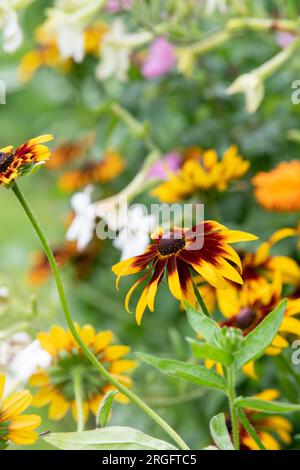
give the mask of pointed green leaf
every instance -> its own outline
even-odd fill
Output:
[[[212,418],[210,422],[210,431],[213,439],[218,448],[222,450],[235,450],[233,445],[227,428],[224,414],[220,413]]]
[[[300,404],[293,404],[281,402],[268,401],[259,399],[255,397],[247,397],[245,398],[238,398],[236,401],[236,405],[240,408],[253,410],[268,413],[281,413],[300,412]]]
[[[206,368],[200,365],[196,365],[169,359],[164,359],[143,353],[137,353],[140,360],[157,368],[166,375],[176,377],[201,386],[218,389],[225,392],[226,386],[222,377],[213,371]]]
[[[235,364],[237,369],[240,369],[245,364],[261,356],[269,345],[270,345],[275,337],[282,322],[283,316],[285,312],[287,302],[285,299],[278,307],[269,314],[266,317],[251,333],[246,336],[239,351],[235,355]]]
[[[166,442],[147,435],[138,430],[127,427],[119,427],[115,426],[91,431],[62,433],[50,433],[44,436],[43,439],[58,449],[69,450],[176,450],[176,447]]]
[[[187,303],[185,303],[185,308],[187,313],[188,319],[190,325],[197,334],[201,334],[207,341],[210,344],[214,345],[214,340],[216,336],[220,331],[221,329],[219,325],[206,315],[200,310],[197,310]]]
[[[96,420],[96,426],[102,428],[106,426],[108,421],[113,402],[115,395],[119,392],[116,390],[111,390],[106,394],[101,402],[97,415]]]
[[[228,366],[232,364],[233,358],[230,353],[225,350],[209,344],[207,343],[201,342],[191,338],[186,338],[190,345],[193,355],[198,359],[208,359],[219,362],[224,365]]]

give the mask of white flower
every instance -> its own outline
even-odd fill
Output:
[[[152,38],[151,33],[143,32],[132,34],[126,32],[124,24],[120,19],[113,21],[111,29],[108,33],[103,36],[102,40],[101,55],[101,59],[96,71],[96,75],[99,80],[104,80],[115,76],[118,80],[123,81],[127,79],[128,70],[130,66],[130,56],[133,49],[149,42]]]
[[[246,111],[249,113],[254,113],[258,108],[263,100],[264,96],[264,83],[259,74],[252,72],[253,73],[244,74],[237,78],[231,86],[226,90],[229,95],[237,93],[244,93],[246,100]]]
[[[94,19],[95,15],[105,4],[105,0],[89,0],[88,2],[85,0],[56,0],[54,7],[47,10],[47,14],[48,18],[44,26],[46,31],[56,34],[57,41],[62,60],[72,59],[76,62],[79,63],[83,61],[85,53],[85,47],[84,32],[86,28]]]
[[[78,251],[83,251],[93,238],[96,222],[96,212],[95,208],[91,202],[92,187],[88,186],[83,192],[76,193],[71,200],[71,205],[75,213],[75,216],[69,229],[66,236],[67,240],[72,241],[77,241],[77,247]]]
[[[17,11],[26,6],[30,4],[33,0],[0,0],[0,28],[3,33],[3,48],[4,52],[8,53],[12,53],[16,51],[21,45],[23,40],[23,34],[19,22]]]
[[[1,360],[0,367],[6,372],[6,394],[8,394],[14,390],[23,386],[38,367],[48,367],[51,362],[51,357],[48,352],[41,348],[40,342],[37,340],[32,341],[29,335],[23,331],[15,334],[8,340],[1,344]]]
[[[142,253],[150,242],[149,234],[153,229],[155,221],[154,216],[145,215],[145,214],[142,207],[138,206],[128,209],[128,217],[125,223],[121,228],[117,237],[112,244],[121,251],[121,260],[127,259]]]

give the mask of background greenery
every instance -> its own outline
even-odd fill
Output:
[[[87,158],[99,158],[106,147],[115,147],[123,154],[127,164],[126,171],[113,183],[96,189],[96,195],[100,197],[113,193],[128,183],[137,172],[147,153],[143,143],[135,139],[110,111],[109,105],[116,100],[141,121],[148,121],[154,141],[165,153],[180,147],[196,145],[206,148],[214,147],[220,151],[236,142],[242,155],[251,161],[250,176],[261,169],[268,170],[280,161],[299,158],[299,144],[287,138],[289,130],[299,127],[300,107],[291,103],[291,83],[300,76],[300,62],[296,59],[267,82],[265,100],[257,113],[250,115],[245,113],[243,96],[227,97],[225,90],[237,76],[260,65],[280,50],[274,33],[261,34],[247,32],[199,59],[192,77],[188,79],[175,71],[167,76],[153,80],[145,80],[134,65],[130,72],[130,79],[125,85],[112,80],[100,84],[94,77],[95,61],[88,59],[81,65],[74,66],[68,76],[56,70],[42,69],[25,88],[18,82],[16,70],[22,56],[33,45],[32,30],[42,22],[44,7],[52,2],[38,1],[28,8],[22,18],[26,38],[21,51],[12,56],[0,54],[0,77],[8,86],[7,104],[0,107],[0,146],[17,145],[31,137],[44,133],[52,133],[57,143],[82,136],[94,129],[97,137],[96,144]],[[130,283],[123,280],[120,293],[116,293],[111,266],[119,260],[120,253],[108,243],[95,262],[90,278],[84,281],[75,280],[71,268],[65,268],[63,273],[76,320],[82,323],[91,323],[98,329],[112,329],[123,344],[130,344],[133,351],[143,351],[184,360],[189,357],[189,349],[183,338],[192,333],[176,301],[168,294],[166,284],[158,292],[155,314],[146,313],[141,327],[137,326],[133,317],[126,313],[123,304],[124,295]],[[1,189],[0,265],[1,279],[12,288],[13,298],[7,314],[0,316],[0,329],[30,314],[32,299],[37,298],[38,314],[32,320],[32,333],[47,328],[55,322],[63,324],[62,316],[52,280],[44,288],[34,289],[26,282],[30,263],[30,253],[40,247],[12,193]],[[213,415],[228,406],[217,392],[200,392],[189,385],[165,378],[147,366],[141,365],[134,376],[135,390],[149,404],[155,406],[161,415],[195,448],[209,443],[208,422]],[[65,235],[64,220],[70,209],[70,195],[60,192],[57,186],[57,174],[44,169],[37,174],[22,180],[21,185],[40,220],[52,244],[62,243]],[[275,229],[297,223],[297,216],[267,214],[258,207],[252,198],[250,181],[242,187],[241,191],[228,193],[219,202],[223,222],[230,226],[241,227],[265,240]],[[299,379],[294,372],[288,373],[284,361],[289,359],[290,351],[285,359],[277,360],[267,358],[260,362],[259,367],[261,373],[259,383],[247,380],[247,394],[265,388],[279,388],[286,399],[300,402]],[[125,406],[115,404],[111,423],[130,424],[154,436],[165,438],[150,420],[131,405]],[[70,417],[59,423],[48,422],[46,410],[42,409],[43,430],[74,430],[74,424]],[[219,22],[211,17],[201,28],[214,29]],[[286,2],[267,2],[274,16],[279,13],[276,6]],[[282,243],[279,252],[291,252],[293,245]],[[300,431],[300,424],[296,417],[292,419],[296,433]],[[36,448],[46,448],[45,443],[37,442]],[[149,202],[149,197],[144,195],[141,200]],[[134,18],[129,17],[127,22],[134,24]],[[296,440],[292,447],[300,448]]]

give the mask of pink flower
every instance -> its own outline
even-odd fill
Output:
[[[172,70],[176,62],[176,58],[173,46],[169,42],[163,38],[159,38],[154,41],[150,47],[149,55],[143,65],[142,69],[142,73],[144,77],[149,79],[157,77],[165,74]]]
[[[129,9],[131,6],[131,0],[108,0],[106,5],[106,9],[110,12],[112,13],[116,13],[124,9]]]
[[[277,35],[277,43],[280,47],[285,48],[287,47],[294,41],[295,37],[293,34],[286,32],[279,32]]]
[[[164,180],[168,179],[168,173],[172,172],[176,172],[179,168],[181,164],[182,159],[180,154],[173,152],[175,153],[170,153],[165,155],[163,159],[155,163],[151,168],[148,174],[148,178],[155,179],[160,179]]]

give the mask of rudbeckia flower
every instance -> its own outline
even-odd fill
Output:
[[[269,172],[262,172],[257,174],[253,179],[253,183],[255,187],[254,193],[259,204],[264,208],[270,211],[281,212],[295,212],[300,210],[300,161],[296,160],[288,162],[281,162],[279,165]]]
[[[39,369],[29,380],[30,385],[40,389],[34,396],[32,404],[37,407],[49,406],[49,418],[53,420],[61,420],[71,409],[75,420],[77,419],[77,408],[74,390],[74,370],[79,373],[83,396],[83,408],[85,420],[87,421],[90,411],[96,416],[101,401],[107,392],[115,388],[100,377],[95,369],[85,357],[70,333],[59,326],[54,325],[48,332],[42,332],[37,335],[42,347],[51,355],[52,361],[49,367],[45,369]],[[129,346],[117,345],[112,345],[113,335],[111,331],[102,331],[97,333],[91,325],[86,325],[81,328],[76,325],[79,334],[84,341],[97,357],[100,362],[123,384],[128,387],[133,383],[126,373],[136,367],[136,361],[123,358],[130,352]],[[115,399],[123,404],[128,400],[121,394],[117,394]]]
[[[256,431],[261,441],[267,450],[280,450],[282,446],[282,443],[287,446],[291,444],[292,440],[291,434],[293,429],[291,423],[285,418],[281,416],[264,414],[251,410],[245,410],[248,419]],[[257,445],[244,428],[240,424],[240,434],[241,450],[259,450]],[[267,401],[272,401],[277,399],[279,395],[279,391],[272,389],[267,389],[262,392],[255,395],[255,398]],[[230,430],[230,421],[228,420],[227,424]]]
[[[118,176],[123,171],[125,164],[123,158],[118,152],[112,151],[107,151],[101,161],[87,163],[79,169],[65,173],[60,179],[59,184],[60,188],[65,191],[76,191],[90,184],[109,182]]]
[[[32,401],[32,395],[26,390],[14,393],[3,400],[5,384],[5,376],[0,373],[0,449],[5,449],[10,441],[18,445],[28,445],[32,444],[37,440],[38,436],[35,430],[41,423],[40,417],[36,415],[24,415],[22,414],[30,405]]]
[[[135,289],[148,278],[148,283],[143,291],[136,308],[136,320],[139,325],[147,305],[152,312],[154,308],[154,302],[158,286],[163,278],[164,272],[167,273],[169,288],[173,296],[179,300],[187,300],[190,304],[195,305],[196,298],[191,270],[201,275],[207,282],[215,287],[223,288],[227,286],[227,280],[242,284],[240,258],[230,245],[231,243],[255,240],[256,236],[243,232],[230,230],[214,221],[206,221],[190,229],[181,230],[175,227],[168,233],[161,231],[153,235],[153,243],[148,246],[143,254],[120,262],[111,268],[117,276],[117,286],[121,277],[146,271],[128,292],[125,302],[126,308],[129,312],[129,300]]]
[[[273,283],[256,292],[256,298],[250,297],[247,298],[245,291],[239,294],[232,295],[228,305],[222,304],[220,308],[226,320],[221,322],[221,326],[226,326],[238,328],[242,331],[245,336],[247,335],[264,320],[268,314],[272,312],[280,302],[282,298],[282,282],[280,274],[276,273]],[[290,345],[285,338],[286,335],[292,335],[300,337],[300,319],[295,318],[296,314],[300,314],[300,298],[296,299],[289,299],[282,323],[272,344],[266,351],[267,354],[274,355],[278,354],[285,348]]]
[[[277,231],[266,241],[259,246],[256,251],[252,253],[245,251],[238,251],[242,267],[243,284],[241,285],[229,281],[226,289],[216,289],[212,286],[207,285],[201,276],[195,277],[195,282],[201,294],[209,299],[210,304],[214,307],[217,302],[221,310],[227,314],[231,313],[230,307],[232,298],[234,299],[239,296],[253,302],[256,300],[257,292],[267,287],[274,279],[276,273],[280,273],[283,284],[291,286],[295,289],[300,285],[300,268],[297,262],[289,256],[272,255],[271,250],[276,244],[287,237],[294,237],[296,234],[296,230],[291,228],[284,228]],[[212,307],[210,311],[215,310]]]
[[[171,203],[180,201],[188,197],[197,192],[206,192],[213,189],[222,192],[227,190],[229,183],[243,176],[249,170],[249,162],[238,155],[238,151],[236,146],[230,146],[224,153],[220,160],[216,151],[212,149],[202,152],[198,152],[197,158],[189,158],[183,164],[181,169],[174,173],[170,173],[168,180],[160,185],[152,191],[152,195],[158,197],[162,202]]]
[[[44,163],[50,156],[49,148],[43,144],[52,140],[54,136],[50,135],[43,135],[32,139],[20,146],[15,151],[12,145],[1,149],[0,150],[0,184],[9,185],[18,177],[28,173],[32,170],[34,166]]]

